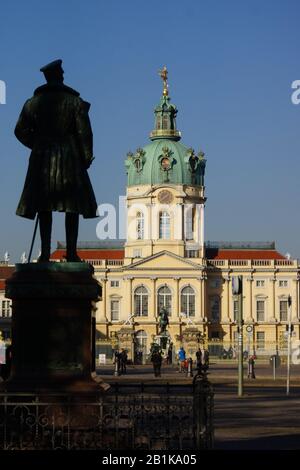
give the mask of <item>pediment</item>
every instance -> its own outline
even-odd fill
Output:
[[[130,270],[132,269],[137,270],[141,269],[144,270],[148,269],[151,270],[164,270],[172,269],[170,270],[192,269],[201,270],[202,266],[188,259],[183,258],[177,255],[167,251],[163,251],[156,254],[138,261],[126,267]]]

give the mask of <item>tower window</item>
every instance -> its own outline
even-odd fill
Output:
[[[195,208],[194,208],[190,205],[188,205],[185,209],[185,239],[188,240],[193,240],[194,238],[194,234],[195,226],[194,228],[195,214]]]
[[[141,212],[137,212],[136,219],[136,237],[139,241],[140,240],[144,239],[144,214]]]
[[[168,129],[169,125],[169,120],[168,115],[164,114],[163,116],[162,125],[163,123],[162,128],[164,129]]]
[[[162,239],[170,239],[171,234],[170,227],[170,214],[166,211],[164,211],[160,213],[159,218],[159,238]]]

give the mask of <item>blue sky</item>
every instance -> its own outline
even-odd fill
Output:
[[[23,185],[28,162],[28,151],[14,137],[13,130],[23,103],[44,80],[38,68],[53,59],[62,58],[64,62],[65,82],[79,90],[84,98],[92,103],[90,114],[94,133],[96,159],[90,173],[98,202],[116,203],[119,195],[125,194],[126,179],[123,162],[127,152],[148,143],[148,135],[153,126],[153,109],[161,95],[161,83],[156,71],[166,64],[169,70],[170,96],[179,109],[177,122],[184,144],[205,151],[207,158],[206,190],[208,198],[206,208],[206,240],[275,240],[279,249],[300,258],[299,182],[300,168],[300,105],[296,106],[291,103],[291,82],[300,78],[299,29],[300,2],[296,0],[216,0],[212,1],[180,0],[151,1],[123,0],[50,1],[52,2],[12,0],[1,7],[0,51],[1,55],[0,79],[7,83],[7,105],[0,105],[1,205],[0,258],[7,249],[14,260],[18,260],[23,250],[28,252],[34,223],[14,215]],[[96,240],[96,220],[81,222],[80,240]],[[56,214],[52,245],[64,238],[63,214]]]

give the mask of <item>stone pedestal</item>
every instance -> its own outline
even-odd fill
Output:
[[[97,382],[92,378],[93,365],[92,352],[92,311],[93,303],[101,298],[101,287],[93,276],[93,267],[86,263],[41,263],[17,264],[16,269],[11,278],[6,281],[6,296],[12,300],[12,365],[11,376],[5,384],[5,390],[39,391],[44,390],[87,391],[105,389],[105,384]]]
[[[200,331],[195,327],[186,327],[184,331],[182,333],[182,344],[186,352],[186,358],[190,357],[194,360],[196,356],[196,353],[201,346],[201,342],[202,336]]]
[[[134,336],[135,332],[133,328],[134,327],[122,327],[117,333],[119,348],[122,349],[122,348],[126,350],[128,355],[128,360],[134,362]]]

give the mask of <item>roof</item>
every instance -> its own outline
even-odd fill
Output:
[[[14,272],[15,268],[14,266],[10,266],[2,265],[4,266],[0,266],[0,290],[5,290],[5,280],[9,278],[12,274]]]
[[[205,244],[206,249],[211,248],[213,249],[240,250],[244,249],[249,250],[257,249],[255,250],[275,250],[275,241],[213,241],[207,240]]]
[[[77,253],[80,258],[84,260],[103,260],[107,259],[112,260],[116,259],[120,260],[124,259],[124,249],[117,249],[113,250],[109,249],[105,250],[106,249],[77,249]],[[66,251],[61,249],[56,249],[52,254],[50,260],[59,260],[63,259],[66,255]]]
[[[77,244],[77,250],[97,250],[106,249],[104,250],[111,249],[111,250],[118,249],[123,249],[124,245],[126,241],[125,239],[104,239],[106,240],[90,241],[78,241]],[[64,241],[58,241],[57,244],[57,249],[64,250],[66,249],[66,242]]]
[[[244,249],[220,249],[208,248],[206,251],[206,259],[235,260],[254,260],[287,259],[276,250],[266,249],[267,250],[259,249],[248,250]],[[84,260],[120,260],[124,259],[125,253],[124,249],[78,249],[77,252],[79,257]],[[53,252],[50,259],[54,260],[62,260],[66,255],[65,250],[58,249]]]
[[[283,259],[287,259],[281,254],[275,250],[249,250],[243,249],[239,250],[235,249],[230,250],[226,249],[215,249],[208,248],[206,251],[206,259],[239,260],[268,260],[272,259],[276,260]]]
[[[200,166],[194,174],[189,167],[190,149],[181,142],[162,138],[154,141],[144,146],[143,149],[137,149],[134,154],[129,154],[125,162],[126,170],[128,177],[127,186],[144,185],[150,185],[161,184],[166,181],[171,184],[192,184],[197,175],[197,182],[194,184],[200,184],[198,181],[201,169]],[[168,172],[164,171],[164,162],[167,162]]]

